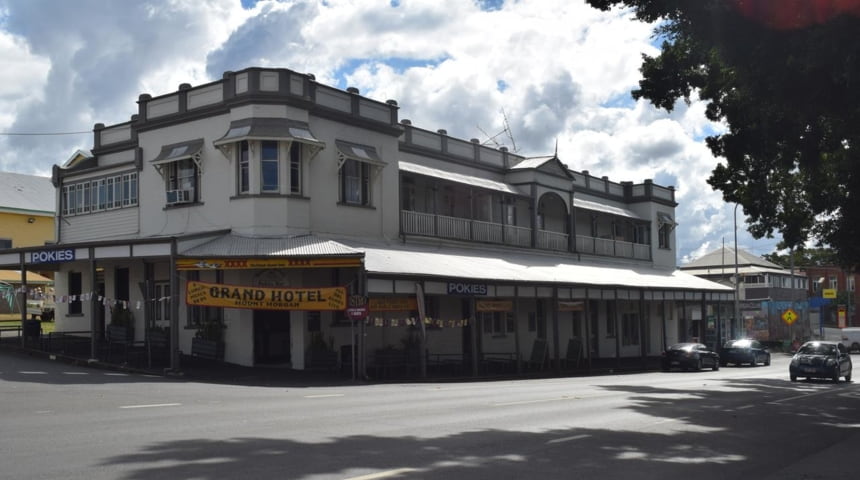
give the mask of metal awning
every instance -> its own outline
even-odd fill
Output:
[[[400,171],[412,173],[467,185],[501,192],[519,196],[523,194],[511,185],[504,183],[483,178],[437,169],[404,161],[398,163]]]
[[[306,122],[282,118],[259,118],[255,117],[232,121],[225,135],[212,143],[225,155],[230,159],[230,150],[233,144],[241,141],[252,140],[264,141],[266,140],[288,142],[299,142],[311,147],[311,159],[320,151],[325,148],[325,143],[317,139],[311,132]]]
[[[580,198],[574,197],[574,207],[589,210],[625,217],[638,220],[645,220],[634,212],[628,209],[586,200]]]
[[[377,167],[381,168],[387,165],[379,156],[375,147],[353,143],[341,140],[336,140],[336,145],[338,152],[338,169],[340,169],[345,161],[349,159],[373,165]]]
[[[732,288],[674,269],[661,269],[646,265],[636,266],[612,265],[582,262],[573,257],[564,257],[554,254],[502,251],[495,252],[453,247],[383,244],[343,239],[339,242],[365,253],[365,264],[367,273],[388,276],[451,278],[514,283],[520,282],[547,285],[572,285],[693,291],[710,292],[734,292]]]
[[[668,225],[671,227],[670,230],[676,228],[677,224],[670,215],[662,212],[658,212],[657,215],[659,225]]]
[[[164,176],[163,169],[165,165],[182,160],[191,159],[196,165],[200,173],[203,173],[202,160],[202,152],[204,141],[201,137],[197,139],[163,146],[158,156],[150,162],[162,176]]]

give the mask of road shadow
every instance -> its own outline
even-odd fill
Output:
[[[857,438],[860,421],[860,402],[839,395],[854,392],[854,385],[765,379],[718,380],[728,388],[718,391],[706,387],[717,380],[702,377],[703,389],[678,390],[658,387],[614,385],[599,388],[628,395],[630,404],[622,409],[653,418],[653,422],[637,422],[638,429],[625,429],[623,425],[604,428],[560,428],[539,432],[507,431],[501,418],[498,426],[436,438],[409,436],[343,435],[321,442],[304,442],[286,438],[199,438],[153,443],[140,451],[109,458],[103,464],[121,468],[128,480],[175,478],[216,479],[240,476],[249,478],[342,479],[383,472],[388,475],[374,478],[449,480],[454,479],[565,479],[768,478],[829,478],[844,477],[851,470],[839,463],[812,476],[805,474],[785,476],[786,466]],[[822,402],[798,402],[791,399],[809,395],[819,395]],[[559,424],[572,424],[577,416],[559,418]],[[283,430],[287,438],[291,422],[283,422]]]

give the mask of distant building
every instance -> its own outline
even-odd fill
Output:
[[[800,268],[796,268],[794,274],[788,269],[738,248],[737,254],[738,298],[741,323],[732,324],[734,336],[749,336],[764,340],[780,341],[789,340],[795,336],[806,338],[812,334],[808,310],[807,293],[808,280],[806,275]],[[683,272],[735,288],[735,249],[724,246],[680,267]],[[798,318],[791,327],[783,321],[782,316],[789,308],[797,312]]]
[[[803,266],[801,268],[809,279],[807,294],[809,298],[810,310],[810,323],[815,332],[820,333],[819,328],[830,327],[835,328],[860,326],[860,320],[857,316],[857,304],[860,300],[856,287],[855,274],[844,270],[836,266]]]
[[[50,177],[45,177],[0,171],[0,249],[45,245],[55,240],[55,233],[56,191]]]
[[[56,190],[50,177],[45,177],[0,171],[0,250],[44,245],[55,241]],[[23,281],[20,270],[0,270],[0,314],[18,313],[22,311],[21,295],[15,293]],[[28,275],[26,282],[33,291],[33,296],[41,295],[52,282],[53,272],[33,269]]]

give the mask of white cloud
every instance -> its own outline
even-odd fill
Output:
[[[423,129],[446,129],[452,136],[483,141],[503,130],[505,117],[521,155],[551,154],[558,141],[559,156],[572,168],[619,181],[639,182],[649,178],[677,186],[679,260],[730,233],[731,208],[704,182],[717,162],[702,143],[703,137],[723,128],[704,119],[704,104],[696,98],[669,114],[629,95],[638,85],[641,53],[655,54],[650,26],[634,21],[623,11],[601,12],[578,0],[526,0],[499,2],[472,2],[460,0],[413,0],[398,2],[371,0],[262,0],[246,11],[238,0],[159,0],[130,4],[108,0],[77,0],[73,2],[0,0],[0,58],[7,67],[0,75],[0,126],[5,131],[88,131],[96,121],[108,124],[125,121],[135,112],[139,93],[157,95],[175,90],[180,83],[200,84],[220,78],[223,72],[253,66],[275,66],[315,74],[318,81],[342,87],[353,86],[372,98],[398,100],[401,115]],[[0,137],[0,169],[44,173],[79,148],[91,148],[92,136],[88,135],[26,138]],[[496,140],[510,146],[510,139],[503,135]]]

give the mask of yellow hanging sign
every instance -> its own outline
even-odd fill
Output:
[[[363,259],[356,257],[328,257],[308,258],[281,257],[277,258],[236,258],[216,259],[194,258],[180,258],[176,260],[176,269],[181,271],[204,270],[228,270],[251,269],[294,268],[337,268],[360,267]]]
[[[323,310],[330,311],[346,309],[346,287],[294,288],[282,288],[242,286],[192,281],[188,281],[186,285],[186,304],[193,306],[204,306],[228,308],[258,309],[265,310]]]

